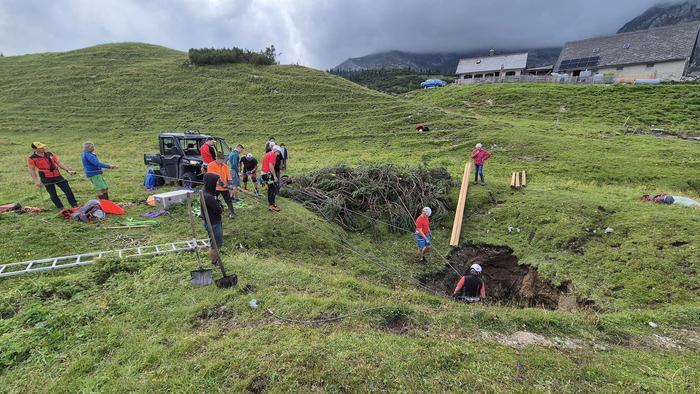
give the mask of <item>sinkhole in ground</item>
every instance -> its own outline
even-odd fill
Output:
[[[578,300],[575,294],[571,291],[569,282],[556,286],[540,277],[536,268],[518,264],[518,259],[510,248],[501,246],[475,246],[467,245],[453,250],[447,258],[452,266],[462,274],[473,264],[478,262],[483,268],[483,278],[487,292],[487,301],[510,306],[523,307],[536,307],[557,310],[576,310],[582,307],[593,307],[591,303]],[[443,270],[423,277],[421,281],[428,286],[447,295],[451,295],[461,276],[454,272],[452,268],[446,264]]]

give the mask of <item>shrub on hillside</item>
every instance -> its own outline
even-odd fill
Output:
[[[449,172],[443,167],[430,169],[425,167],[402,167],[387,164],[355,168],[344,165],[340,165],[319,170],[304,176],[293,178],[288,187],[282,190],[282,195],[291,198],[330,221],[335,222],[349,230],[358,231],[371,227],[378,221],[390,224],[390,231],[401,230],[411,232],[415,229],[414,221],[423,207],[428,206],[433,209],[435,221],[439,222],[443,216],[449,216],[452,210],[452,205],[449,194],[452,182]]]
[[[201,49],[191,48],[188,53],[191,64],[199,66],[208,65],[214,65],[240,63],[246,63],[256,65],[271,65],[276,64],[276,50],[274,44],[263,51],[255,52],[245,49],[235,47],[231,48],[199,48]]]

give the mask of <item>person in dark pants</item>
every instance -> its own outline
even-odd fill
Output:
[[[242,179],[245,190],[249,190],[247,188],[248,179],[251,179],[254,187],[254,191],[256,196],[260,195],[258,188],[257,169],[258,171],[258,162],[251,153],[247,153],[241,160],[240,162],[242,166]]]
[[[281,156],[282,160],[282,162],[281,169],[286,171],[287,167],[288,153],[288,151],[285,144],[281,144],[280,146],[282,150]]]
[[[262,169],[263,174],[261,179],[267,184],[268,190],[268,198],[269,210],[275,212],[279,212],[280,210],[276,203],[276,196],[278,192],[279,176],[279,165],[281,165],[281,159],[279,159],[281,155],[281,151],[277,145],[271,151],[265,154],[263,158]]]
[[[210,236],[207,226],[207,222],[204,216],[205,209],[204,205],[206,205],[206,211],[211,225],[214,238],[213,240],[218,248],[221,249],[224,243],[222,217],[223,207],[217,199],[216,194],[216,189],[219,179],[219,175],[215,173],[205,173],[203,180],[203,197],[200,202],[203,222],[205,228]],[[212,243],[209,252],[209,256],[213,264],[216,265],[220,259],[216,249]]]
[[[486,296],[486,291],[485,286],[481,278],[482,272],[482,267],[477,263],[471,265],[469,270],[459,281],[452,295],[459,301],[469,303],[475,303],[483,301]]]
[[[59,168],[66,170],[71,175],[76,173],[59,160],[58,156],[50,152],[46,151],[46,145],[40,142],[34,142],[31,146],[34,152],[28,159],[27,163],[29,173],[38,190],[45,187],[57,209],[63,210],[64,206],[56,191],[56,185],[62,190],[71,206],[75,208],[80,207],[67,180],[62,177]]]
[[[481,186],[485,185],[484,174],[483,170],[485,162],[491,157],[491,153],[485,149],[483,149],[483,144],[479,143],[472,152],[471,155],[475,165],[475,179],[474,184],[477,185],[479,176],[481,179]]]
[[[232,179],[231,173],[225,162],[226,158],[223,154],[219,154],[214,161],[209,163],[207,168],[207,172],[219,175],[219,179],[217,183],[215,196],[222,196],[229,210],[229,218],[232,219],[235,217],[235,213],[233,204],[233,200],[230,194],[229,190]]]

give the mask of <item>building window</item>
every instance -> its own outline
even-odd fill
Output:
[[[473,78],[483,78],[483,74],[477,74],[473,76],[475,77]]]
[[[653,69],[655,66],[655,64],[653,63],[647,63],[646,66],[647,69]]]
[[[471,79],[474,77],[471,75],[464,75],[463,78],[466,79]]]
[[[516,72],[514,71],[509,71],[504,75],[509,76],[515,76],[516,74]]]
[[[495,76],[497,77],[500,76],[500,72],[495,72]]]
[[[624,67],[617,67],[616,70],[619,71],[623,71],[624,69]]]

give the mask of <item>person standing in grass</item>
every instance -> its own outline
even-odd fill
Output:
[[[215,160],[217,153],[215,147],[215,140],[211,137],[207,137],[204,143],[200,149],[200,153],[202,158],[203,164],[203,168],[205,171],[209,164]]]
[[[416,229],[415,235],[418,247],[418,255],[420,262],[427,263],[426,255],[429,251],[431,246],[431,239],[432,237],[430,229],[430,217],[433,211],[428,206],[422,209],[421,213],[415,221]]]
[[[229,191],[232,180],[231,172],[225,162],[226,157],[222,154],[219,154],[214,161],[209,163],[207,170],[207,173],[217,174],[219,177],[216,188],[214,193],[216,197],[222,196],[229,210],[229,218],[232,219],[235,217],[235,213],[233,205],[233,200]]]
[[[272,150],[264,155],[262,163],[262,180],[267,184],[268,190],[268,198],[269,210],[273,212],[279,212],[280,210],[276,203],[277,188],[279,176],[279,173],[276,169],[276,164],[281,153],[279,147],[274,146]]]
[[[483,301],[486,297],[486,291],[485,286],[481,277],[482,273],[482,268],[480,264],[476,263],[471,265],[469,270],[459,281],[453,293],[453,297],[459,301],[469,303],[475,303]]]
[[[233,198],[233,202],[239,202],[242,200],[239,198],[240,176],[240,169],[241,153],[244,149],[243,145],[239,144],[228,154],[228,164],[231,174],[231,185],[232,187],[231,191]]]
[[[205,215],[205,210],[204,206],[206,205],[206,212],[211,224],[211,230],[217,248],[221,249],[224,243],[222,217],[223,208],[217,199],[216,194],[216,190],[219,180],[219,175],[215,173],[209,172],[203,176],[203,189],[202,198],[200,202],[203,223],[209,237],[212,236],[209,232]],[[218,264],[220,257],[212,242],[209,252],[209,257],[214,265]]]
[[[486,161],[491,157],[491,153],[485,149],[483,149],[483,145],[479,142],[471,153],[471,157],[474,161],[475,167],[475,180],[474,184],[478,184],[478,178],[481,177],[481,186],[485,185],[484,175],[483,168]]]
[[[83,146],[82,163],[86,177],[88,178],[97,192],[97,197],[102,200],[109,200],[108,189],[108,185],[103,176],[103,169],[115,169],[118,167],[102,163],[94,152],[95,148],[94,144],[91,142],[85,142]]]
[[[257,177],[258,163],[257,159],[254,157],[252,153],[248,153],[241,159],[242,173],[243,188],[248,191],[247,187],[248,179],[251,178],[254,188],[254,192],[256,196],[260,195],[258,187],[258,181]]]
[[[76,173],[59,160],[58,156],[46,150],[46,145],[40,142],[33,142],[31,146],[33,150],[33,154],[27,159],[28,170],[31,177],[34,182],[37,189],[45,188],[49,194],[52,201],[58,210],[63,210],[64,206],[56,191],[56,185],[63,191],[71,207],[75,208],[79,207],[78,203],[67,180],[61,175],[59,168],[66,170],[71,175]]]
[[[288,152],[285,144],[284,143],[280,145],[280,146],[282,150],[281,157],[282,161],[281,165],[281,169],[286,171],[287,168]]]

